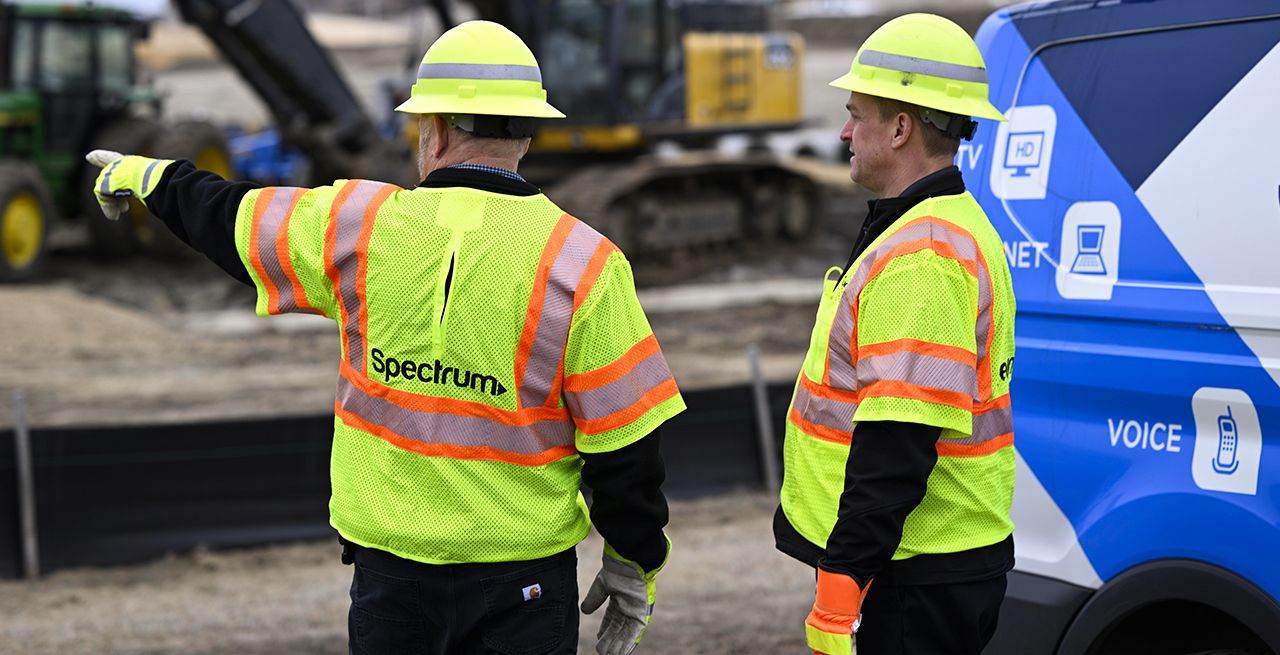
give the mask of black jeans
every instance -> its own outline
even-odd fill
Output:
[[[579,617],[577,602],[576,554],[573,548],[555,555],[531,561],[473,564],[431,565],[406,560],[383,551],[347,545],[347,553],[355,556],[349,616],[349,648],[351,655],[576,655]]]
[[[862,622],[857,634],[857,648],[859,655],[979,655],[994,634],[1006,587],[1006,575],[976,582],[928,585],[895,586],[872,584],[862,607]]]

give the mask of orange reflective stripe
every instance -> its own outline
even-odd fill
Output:
[[[988,398],[991,393],[991,363],[990,359],[991,345],[995,335],[994,322],[994,291],[989,268],[980,248],[977,253],[981,275],[979,279],[979,310],[976,327],[975,340],[978,350],[978,386],[980,398]]]
[[[672,374],[663,355],[655,350],[647,357],[635,363],[624,375],[609,383],[587,390],[565,392],[566,403],[575,419],[587,422],[602,419],[628,409],[638,403],[652,390],[672,380]]]
[[[273,313],[278,313],[278,293],[274,283],[264,268],[261,255],[261,243],[260,228],[262,224],[262,219],[270,205],[276,188],[268,187],[259,191],[255,200],[250,230],[248,252],[251,265],[268,297],[268,312]]]
[[[563,386],[566,392],[572,391],[576,392],[587,391],[609,384],[625,376],[635,365],[656,353],[660,352],[659,346],[655,336],[651,334],[636,344],[615,361],[603,367],[588,372],[573,374],[565,377]]]
[[[600,434],[626,425],[631,423],[657,405],[677,395],[678,389],[674,379],[668,378],[666,381],[652,388],[632,405],[620,411],[593,420],[581,420],[575,417],[575,422],[579,430],[588,435]]]
[[[357,329],[362,344],[367,343],[368,329],[367,277],[368,257],[368,245],[377,214],[384,203],[399,188],[389,184],[380,186],[372,199],[364,209],[361,231],[356,245],[357,263],[356,293],[358,305]],[[359,353],[360,370],[365,371],[365,351],[362,346]]]
[[[807,392],[819,397],[825,398],[842,402],[857,403],[858,399],[858,393],[819,384],[811,380],[802,372],[800,379],[800,384]]]
[[[610,255],[617,250],[616,246],[606,239],[601,239],[587,266],[575,291],[573,309],[575,313],[588,296]]]
[[[568,217],[570,227],[546,274],[545,281],[540,285],[535,284],[535,297],[531,300],[539,305],[528,350],[517,354],[523,364],[516,382],[520,407],[558,404],[563,373],[564,353],[571,325],[576,294],[592,259],[604,237],[583,222]],[[530,325],[526,323],[525,330],[527,336]],[[544,261],[548,252],[544,248]],[[538,298],[538,285],[542,292]]]
[[[978,267],[983,264],[977,242],[969,232],[951,222],[929,216],[915,219],[893,232],[873,249],[861,256],[858,266],[843,293],[832,324],[826,361],[824,365],[823,383],[839,388],[856,389],[855,353],[860,349],[857,342],[857,315],[860,296],[868,282],[886,266],[894,257],[927,248],[958,262],[968,271],[978,277],[980,297],[984,290],[989,294],[985,269],[979,274]]]
[[[937,452],[939,456],[956,457],[977,457],[991,454],[1014,444],[1014,434],[1010,432],[991,439],[977,443],[954,443],[950,440],[940,439],[937,444]]]
[[[275,244],[275,254],[283,275],[287,279],[289,288],[292,293],[292,297],[281,288],[280,311],[298,311],[322,314],[309,301],[304,287],[298,277],[294,268],[289,250],[288,227],[296,207],[305,193],[305,189],[297,189],[280,223]]]
[[[523,380],[528,360],[534,344],[545,298],[549,275],[557,258],[576,222],[575,218],[563,213],[548,239],[540,258],[536,275],[516,355],[514,379],[518,388]],[[517,401],[521,400],[521,395],[517,392]]]
[[[416,394],[398,390],[379,384],[359,374],[344,361],[340,366],[336,398],[337,413],[349,425],[378,436],[398,446],[424,455],[456,457],[464,459],[490,459],[521,464],[542,464],[576,452],[574,445],[575,431],[566,411],[541,408],[519,411],[502,410],[482,403]]]
[[[859,397],[861,402],[865,402],[867,398],[882,397],[904,398],[945,405],[966,411],[972,411],[974,401],[971,394],[927,387],[896,380],[881,380],[859,389]]]
[[[963,348],[908,338],[859,346],[857,350],[859,359],[906,352],[938,358],[949,359],[972,367],[976,365],[976,354]]]
[[[350,180],[341,189],[330,209],[330,221],[326,235],[326,271],[332,281],[339,306],[343,337],[345,359],[362,374],[366,368],[366,355],[367,316],[365,304],[365,282],[368,242],[376,215],[382,204],[398,188],[392,185],[364,180]]]
[[[427,456],[466,460],[480,460],[497,461],[526,466],[536,466],[545,465],[576,453],[576,448],[572,445],[553,447],[541,452],[525,454],[508,452],[488,446],[462,446],[445,443],[429,443],[401,435],[389,428],[366,421],[358,415],[344,409],[340,402],[335,402],[335,415],[348,426],[375,436],[399,448]]]
[[[339,364],[339,376],[365,394],[383,398],[412,411],[444,413],[480,417],[508,426],[521,427],[542,421],[557,421],[568,422],[571,418],[565,408],[543,406],[514,410],[507,410],[479,402],[418,394],[392,388],[378,383],[357,372],[346,361]]]

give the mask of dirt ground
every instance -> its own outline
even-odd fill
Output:
[[[337,543],[325,541],[219,553],[199,552],[140,566],[59,572],[36,582],[0,581],[0,654],[133,654],[184,653],[190,655],[340,654],[346,652],[346,616],[351,570],[339,564]],[[803,622],[813,599],[812,570],[774,550],[770,527],[775,498],[761,494],[741,494],[673,503],[669,533],[674,545],[672,560],[659,578],[656,611],[639,653],[654,655],[774,655],[804,652]],[[594,533],[578,548],[580,594],[584,594],[598,569],[601,541]],[[599,613],[582,617],[579,653],[593,653]]]

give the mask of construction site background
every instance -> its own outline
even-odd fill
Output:
[[[14,426],[10,392],[23,390],[34,426],[113,425],[320,414],[331,411],[338,339],[332,324],[314,317],[256,318],[252,290],[231,280],[202,258],[102,260],[91,255],[82,234],[54,234],[55,251],[39,280],[0,288],[0,306],[15,308],[0,330],[0,431]],[[57,572],[38,581],[0,581],[0,653],[345,653],[348,568],[338,565],[336,544],[328,541],[221,553],[198,551],[142,566]],[[779,383],[793,379],[807,347],[822,271],[844,262],[865,210],[865,195],[849,184],[833,205],[820,234],[802,244],[729,245],[636,263],[641,299],[682,388],[705,388],[748,381],[747,347],[759,346],[765,378]],[[671,532],[676,554],[660,580],[657,613],[640,653],[798,653],[804,650],[802,623],[812,599],[812,572],[773,549],[770,527],[775,498],[745,489],[743,493],[673,503]],[[799,135],[833,160],[843,156],[837,134],[843,119],[844,93],[825,85],[845,70],[861,39],[890,17],[915,10],[939,11],[972,31],[1000,2],[989,0],[880,1],[875,0],[785,2],[781,27],[799,31],[808,39],[804,84],[807,129]],[[309,23],[373,116],[386,111],[385,85],[407,85],[406,67],[440,30],[430,16],[400,0],[309,0]],[[268,112],[195,29],[162,18],[139,54],[173,118],[194,117],[251,128],[267,125]],[[601,542],[594,535],[579,549],[581,590],[597,568]],[[592,652],[598,616],[583,618],[581,653]]]

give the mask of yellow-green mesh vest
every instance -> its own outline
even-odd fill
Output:
[[[641,437],[685,407],[635,297],[628,264],[618,249],[584,223],[566,215],[544,196],[515,197],[466,188],[403,190],[376,182],[353,180],[318,189],[268,188],[245,196],[237,223],[237,246],[259,292],[259,314],[310,311],[336,319],[342,335],[333,438],[331,523],[347,540],[427,563],[484,562],[534,559],[568,549],[585,537],[590,523],[579,489],[581,461],[576,452],[613,450]]]
[[[999,542],[1013,531],[1009,514],[1014,484],[1013,430],[1008,391],[1012,372],[1015,300],[1000,237],[969,193],[926,199],[897,220],[860,255],[848,271],[828,271],[809,348],[788,413],[784,453],[785,477],[780,499],[785,516],[802,536],[824,548],[836,521],[852,434],[860,421],[891,420],[941,426],[937,463],[929,478],[925,498],[906,519],[903,536],[893,558],[962,551]]]

